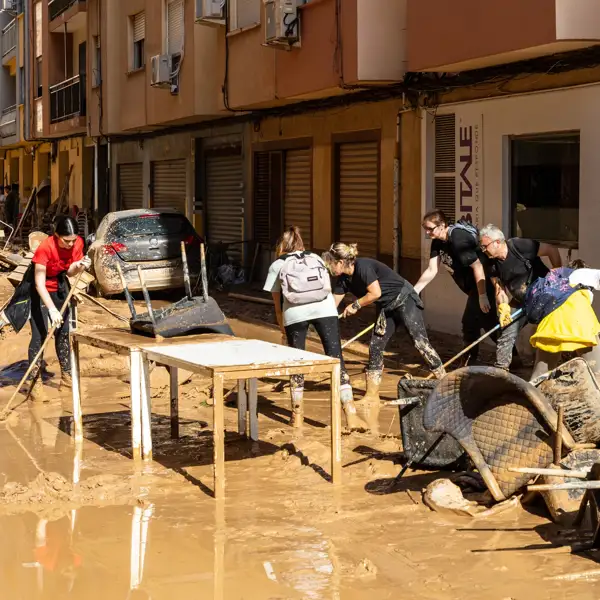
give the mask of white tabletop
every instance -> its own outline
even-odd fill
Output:
[[[272,366],[292,366],[336,363],[337,359],[306,351],[300,350],[258,340],[245,339],[233,340],[207,343],[185,344],[168,347],[158,347],[154,345],[142,348],[160,362],[160,357],[176,359],[196,366],[214,369],[239,367],[262,368]]]

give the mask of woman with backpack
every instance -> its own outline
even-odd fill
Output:
[[[306,250],[298,227],[292,226],[284,232],[277,246],[277,259],[271,264],[263,290],[270,292],[273,297],[277,322],[285,339],[290,347],[305,350],[309,325],[313,326],[320,338],[326,355],[340,360],[341,368],[341,400],[349,430],[365,430],[366,426],[357,415],[349,376],[345,368],[342,352],[339,328],[337,308],[332,294],[330,278],[323,260],[317,255]],[[304,409],[303,399],[304,391],[304,375],[292,375],[290,380],[292,417],[289,423],[298,429],[302,426]]]
[[[379,392],[384,364],[384,351],[397,329],[401,327],[410,335],[415,347],[438,379],[446,375],[441,359],[429,341],[423,317],[423,303],[411,284],[386,265],[374,259],[358,257],[358,249],[356,244],[347,245],[339,242],[333,244],[323,257],[328,269],[338,279],[334,291],[337,306],[349,292],[357,299],[346,307],[342,316],[347,317],[354,315],[365,306],[375,304],[377,312],[377,321],[371,340],[369,352],[369,361],[366,371],[366,393],[362,400],[368,408],[369,425],[373,431],[377,429],[378,413],[380,400]]]
[[[537,329],[530,339],[530,343],[536,350],[536,359],[532,379],[558,367],[562,352],[575,352],[585,360],[596,375],[600,375],[600,348],[599,341],[600,325],[592,305],[593,297],[591,289],[600,290],[600,270],[586,268],[584,261],[576,260],[567,267],[554,269],[547,274],[545,278],[540,278],[529,287],[525,296],[525,312],[530,323],[538,325]]]

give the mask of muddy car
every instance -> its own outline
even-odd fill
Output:
[[[110,213],[101,222],[95,235],[91,236],[89,254],[92,259],[92,269],[97,281],[96,286],[99,294],[107,296],[123,292],[117,268],[120,264],[130,291],[140,291],[141,287],[137,269],[138,265],[142,268],[148,289],[155,290],[184,288],[181,252],[181,242],[185,242],[192,285],[197,281],[200,271],[200,245],[202,241],[187,218],[175,210],[134,209]]]

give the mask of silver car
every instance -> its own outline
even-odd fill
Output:
[[[176,289],[184,286],[181,252],[181,241],[185,243],[192,282],[198,278],[200,270],[200,245],[202,241],[187,218],[182,214],[174,210],[135,209],[109,213],[101,222],[95,235],[91,236],[89,254],[92,260],[92,269],[97,281],[96,285],[98,293],[107,296],[123,292],[116,264],[120,264],[130,291],[141,291],[141,286],[137,270],[138,265],[142,268],[147,287],[151,290]]]

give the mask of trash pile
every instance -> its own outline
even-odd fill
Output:
[[[480,518],[517,506],[520,500],[541,494],[552,520],[561,525],[571,528],[591,521],[594,532],[592,548],[600,548],[599,508],[600,504],[600,418],[600,387],[587,363],[582,358],[576,358],[531,382],[527,382],[503,370],[490,367],[469,367],[455,370],[440,381],[402,379],[397,386],[404,451],[408,461],[396,480],[413,466],[463,472],[457,475],[434,481],[424,491],[423,500],[432,510]]]

